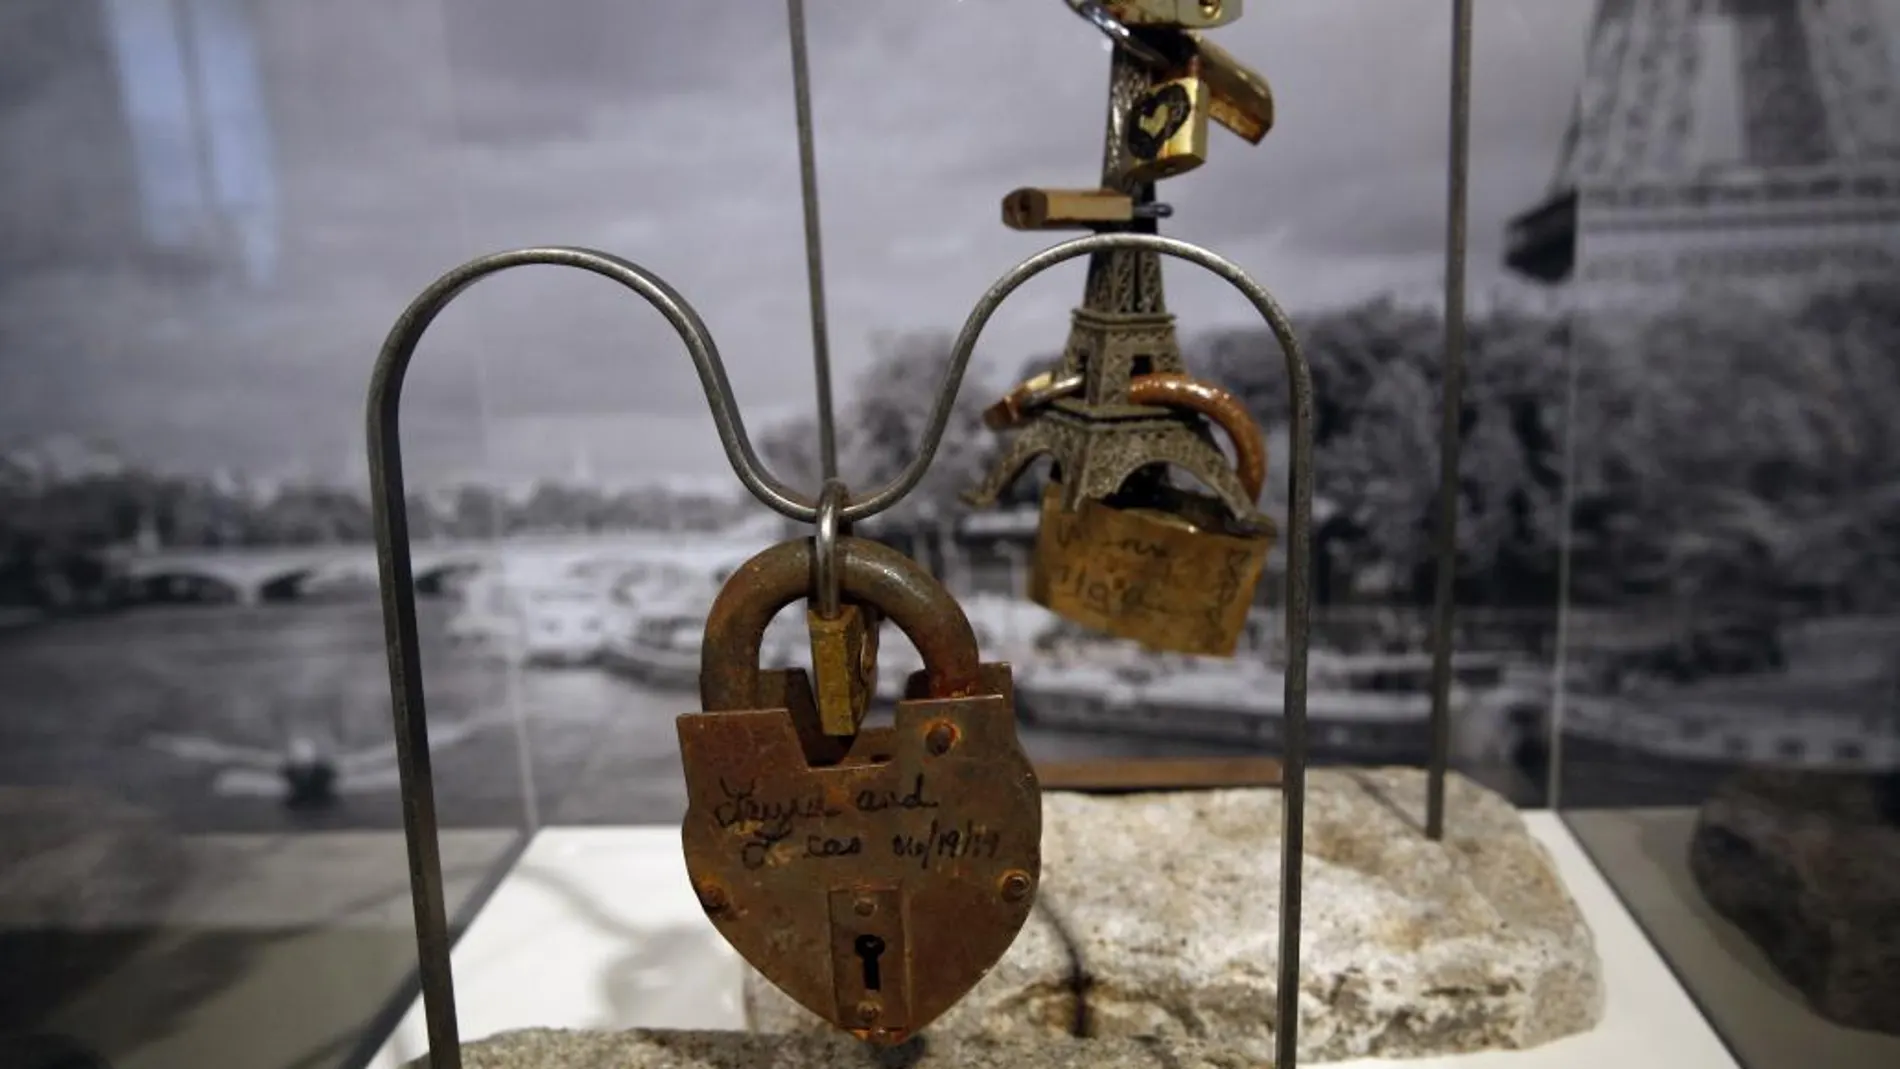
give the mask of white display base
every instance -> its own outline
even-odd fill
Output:
[[[740,962],[705,918],[688,884],[678,829],[673,827],[545,829],[536,836],[471,926],[453,953],[459,1019],[463,1041],[528,1027],[618,1030],[633,1028],[743,1029]],[[1607,995],[1604,1019],[1595,1030],[1529,1050],[1409,1059],[1366,1059],[1328,1064],[1346,1069],[1386,1066],[1425,1069],[1739,1069],[1723,1044],[1560,820],[1552,812],[1525,812],[1527,827],[1552,852],[1556,866],[1596,937]],[[370,1064],[370,1069],[395,1069],[426,1051],[426,1033],[418,1000]]]

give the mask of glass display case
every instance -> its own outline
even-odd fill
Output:
[[[1111,43],[1055,2],[682,6],[579,0],[544,10],[497,0],[13,0],[0,22],[0,491],[0,1066],[394,1068],[426,1053],[362,418],[374,354],[411,297],[452,265],[495,250],[559,241],[628,256],[688,297],[715,337],[763,461],[796,488],[817,487],[824,461],[811,352],[828,352],[840,470],[867,488],[894,474],[926,431],[934,383],[970,308],[1008,267],[1059,239],[998,223],[1011,189],[1093,181]],[[1306,751],[1318,777],[1449,760],[1448,842],[1520,813],[1600,956],[1601,1011],[1576,1035],[1514,1040],[1531,1064],[1886,1067],[1900,1062],[1900,472],[1900,311],[1900,3],[1520,0],[1475,11],[1466,124],[1459,123],[1453,3],[1262,1],[1210,36],[1271,82],[1276,114],[1257,147],[1218,133],[1208,166],[1167,180],[1164,231],[1236,263],[1287,306],[1314,377],[1313,571]],[[675,332],[643,304],[582,273],[530,270],[486,282],[431,329],[403,397],[407,507],[447,915],[465,1041],[527,1027],[743,1029],[764,1011],[688,884],[678,828],[688,800],[673,717],[697,709],[702,629],[715,592],[762,545],[801,534],[737,485]],[[1013,662],[1021,741],[1052,787],[1133,757],[1191,779],[1282,748],[1288,554],[1275,547],[1231,662],[1110,642],[1024,599],[1038,528],[1034,485],[974,511],[959,497],[999,456],[981,410],[1057,357],[1084,266],[1029,282],[988,325],[925,481],[862,531],[917,559],[959,598],[988,659]],[[1232,391],[1266,432],[1263,510],[1287,523],[1290,390],[1256,312],[1220,278],[1170,262],[1165,290],[1186,364]],[[1441,569],[1445,430],[1456,441],[1455,568]],[[787,613],[761,645],[766,667],[804,663],[807,634]],[[886,627],[879,690],[893,699],[918,654]],[[1308,1064],[1337,1061],[1323,1004],[1301,1010]],[[1405,778],[1394,813],[1424,829],[1428,795]],[[801,175],[801,111],[816,165]]]
[[[1538,749],[1552,801],[1743,1065],[1886,1065],[1900,1057],[1900,972],[1894,952],[1900,769],[1900,600],[1894,543],[1900,450],[1887,415],[1895,395],[1896,257],[1900,255],[1900,129],[1893,117],[1900,8],[1887,2],[1832,5],[1603,5],[1593,25],[1577,104],[1547,198],[1513,222],[1510,267],[1550,282],[1574,416],[1565,481],[1567,583],[1548,745]]]

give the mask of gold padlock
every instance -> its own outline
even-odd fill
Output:
[[[1214,28],[1234,21],[1242,15],[1243,0],[1105,0],[1108,11],[1126,25],[1200,29]]]
[[[1153,86],[1140,96],[1129,110],[1123,136],[1130,160],[1125,174],[1130,182],[1148,183],[1188,172],[1206,162],[1211,95],[1207,83],[1196,71]]]
[[[1045,489],[1031,573],[1030,598],[1068,620],[1157,650],[1211,656],[1233,656],[1242,635],[1264,563],[1277,532],[1266,516],[1235,517],[1218,499],[1152,480],[1107,500],[1084,499],[1073,509],[1064,508],[1062,486],[1053,482]],[[1235,473],[1248,499],[1257,501],[1264,483],[1266,463],[1265,437],[1237,399],[1219,388],[1179,375],[1151,375],[1132,380],[1129,398],[1135,403],[1187,408],[1209,418],[1225,430],[1235,450]]]
[[[1195,50],[1193,64],[1196,73],[1205,79],[1211,96],[1209,115],[1216,122],[1250,143],[1258,144],[1273,126],[1275,114],[1272,92],[1265,78],[1210,41],[1198,34],[1188,34]]]
[[[1136,208],[1132,197],[1126,192],[1103,189],[1078,190],[1026,187],[1012,191],[1002,201],[1002,218],[1005,225],[1018,230],[1095,229],[1105,225],[1129,222],[1136,218]]]

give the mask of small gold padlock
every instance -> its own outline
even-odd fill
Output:
[[[1141,95],[1129,109],[1123,136],[1130,160],[1125,175],[1130,182],[1149,183],[1188,172],[1206,162],[1211,94],[1196,65],[1187,75],[1157,84]]]
[[[866,715],[875,692],[879,631],[877,615],[869,607],[844,603],[829,613],[817,608],[807,608],[807,621],[813,670],[815,697],[823,733],[833,737],[847,737],[856,734]]]
[[[1157,650],[1212,656],[1233,656],[1242,635],[1264,563],[1276,535],[1273,521],[1261,514],[1238,518],[1216,498],[1151,480],[1104,500],[1084,499],[1073,509],[1064,507],[1062,486],[1053,482],[1045,488],[1031,572],[1031,599],[1068,620]],[[1182,375],[1150,375],[1131,380],[1131,403],[1186,408],[1209,418],[1226,432],[1234,448],[1236,475],[1248,500],[1257,501],[1265,480],[1266,448],[1259,427],[1230,393]]]
[[[1197,29],[1215,28],[1231,22],[1242,16],[1243,0],[1105,0],[1108,11],[1126,25]]]
[[[1041,796],[1034,770],[1018,742],[1010,666],[981,662],[974,630],[956,600],[915,561],[882,544],[841,536],[833,542],[840,597],[897,624],[922,656],[924,670],[914,674],[889,726],[866,727],[845,738],[822,731],[809,680],[803,670],[761,671],[757,656],[766,627],[784,606],[812,595],[816,540],[793,540],[768,548],[734,571],[707,614],[700,681],[703,710],[676,721],[689,801],[682,831],[687,872],[710,921],[741,957],[793,999],[837,1027],[876,1044],[898,1044],[948,1010],[982,978],[1014,941],[1033,908],[1040,875]]]
[[[1031,599],[1075,623],[1161,651],[1223,657],[1235,654],[1274,533],[1270,520],[1252,533],[1226,534],[1217,501],[1184,491],[1157,507],[1128,507],[1087,499],[1072,511],[1062,508],[1060,485],[1051,483],[1045,490],[1031,574]]]

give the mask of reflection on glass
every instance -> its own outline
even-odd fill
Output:
[[[102,4],[136,168],[145,236],[165,252],[236,253],[250,282],[264,284],[274,276],[278,251],[276,188],[269,119],[258,63],[253,7],[244,0],[103,0]]]
[[[1569,821],[1745,1065],[1891,1066],[1900,1056],[1900,963],[1892,920],[1900,899],[1900,593],[1900,446],[1890,414],[1900,402],[1899,344],[1900,212],[1893,4],[1623,3],[1602,4],[1552,202],[1576,195],[1581,210],[1526,215],[1513,259],[1526,270],[1567,257],[1557,301],[1574,321],[1567,622],[1555,735],[1561,803]]]

